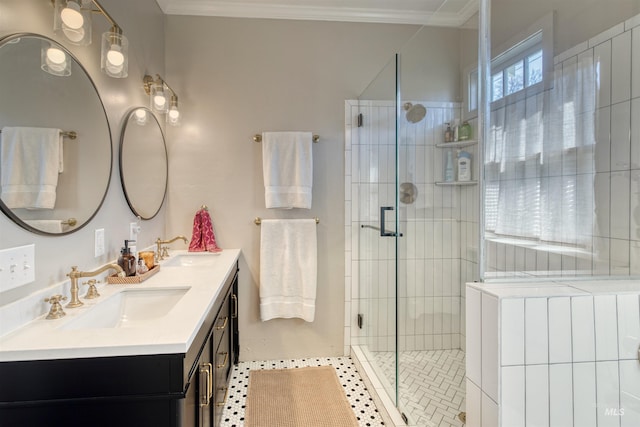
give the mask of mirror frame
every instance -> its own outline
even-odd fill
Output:
[[[71,234],[78,231],[90,223],[100,210],[106,198],[110,185],[111,179],[113,172],[113,141],[110,123],[108,117],[102,98],[93,79],[87,70],[73,53],[65,46],[56,40],[41,34],[35,33],[24,32],[22,33],[14,33],[0,37],[0,48],[12,40],[27,37],[37,38],[43,40],[54,43],[60,47],[74,62],[78,69],[82,71],[95,91],[96,96],[100,104],[104,116],[108,134],[110,156],[109,157],[109,172],[102,197],[92,214],[83,222],[78,224],[69,230],[61,233],[53,233],[40,230],[27,224],[0,200],[0,210],[11,220],[22,228],[35,234],[46,236],[62,236]]]
[[[120,137],[119,150],[119,169],[121,186],[126,200],[129,207],[136,217],[139,217],[143,220],[150,220],[157,216],[164,204],[168,189],[168,154],[165,135],[161,125],[156,116],[148,107],[134,107],[125,116]],[[142,109],[146,111],[148,117],[151,116],[159,128],[162,139],[162,143],[165,154],[165,175],[164,190],[162,199],[154,213],[150,216],[145,217],[136,209],[127,190],[123,168],[123,152],[127,126],[128,126],[132,117],[138,109]]]

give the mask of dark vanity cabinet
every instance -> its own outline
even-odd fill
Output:
[[[237,298],[237,281],[234,281],[224,296],[222,302],[201,350],[200,355],[195,365],[196,371],[192,377],[190,386],[191,390],[186,399],[185,405],[189,407],[197,407],[196,421],[194,425],[201,426],[219,426],[227,394],[229,377],[234,363],[237,363],[238,337],[237,317],[238,313]]]
[[[238,360],[238,280],[236,263],[234,270],[222,288],[216,300],[199,329],[187,353],[48,360],[0,362],[0,426],[92,426],[213,427],[219,425],[232,367]]]

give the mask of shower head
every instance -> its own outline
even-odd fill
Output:
[[[427,111],[425,107],[421,104],[415,104],[415,105],[410,102],[406,102],[403,107],[406,112],[406,117],[409,122],[413,123],[417,123],[421,121],[425,116]]]

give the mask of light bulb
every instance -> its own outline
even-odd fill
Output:
[[[47,58],[51,63],[61,65],[59,64],[63,64],[66,60],[66,54],[61,50],[57,48],[51,47],[47,49]]]
[[[136,123],[141,126],[146,124],[147,120],[147,114],[146,110],[140,108],[136,110],[135,111],[134,115],[135,117]]]
[[[153,99],[154,99],[154,104],[155,108],[159,110],[163,110],[165,106],[166,102],[166,100],[163,92],[156,92],[156,94]]]
[[[180,113],[178,109],[172,108],[169,112],[169,116],[170,120],[175,121],[177,121],[180,115]]]
[[[67,6],[61,12],[60,16],[64,24],[70,29],[77,30],[83,27],[84,23],[84,19],[80,11],[80,5],[74,2],[70,1],[67,4]]]
[[[124,62],[124,55],[122,54],[120,46],[114,44],[108,52],[106,58],[106,66],[111,73],[117,74],[121,72]]]

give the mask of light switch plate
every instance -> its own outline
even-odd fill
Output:
[[[24,246],[0,250],[0,292],[4,291],[33,282],[35,279],[35,245],[31,244]]]
[[[105,251],[105,238],[104,229],[96,229],[95,232],[95,245],[94,256],[97,257],[104,255]]]

